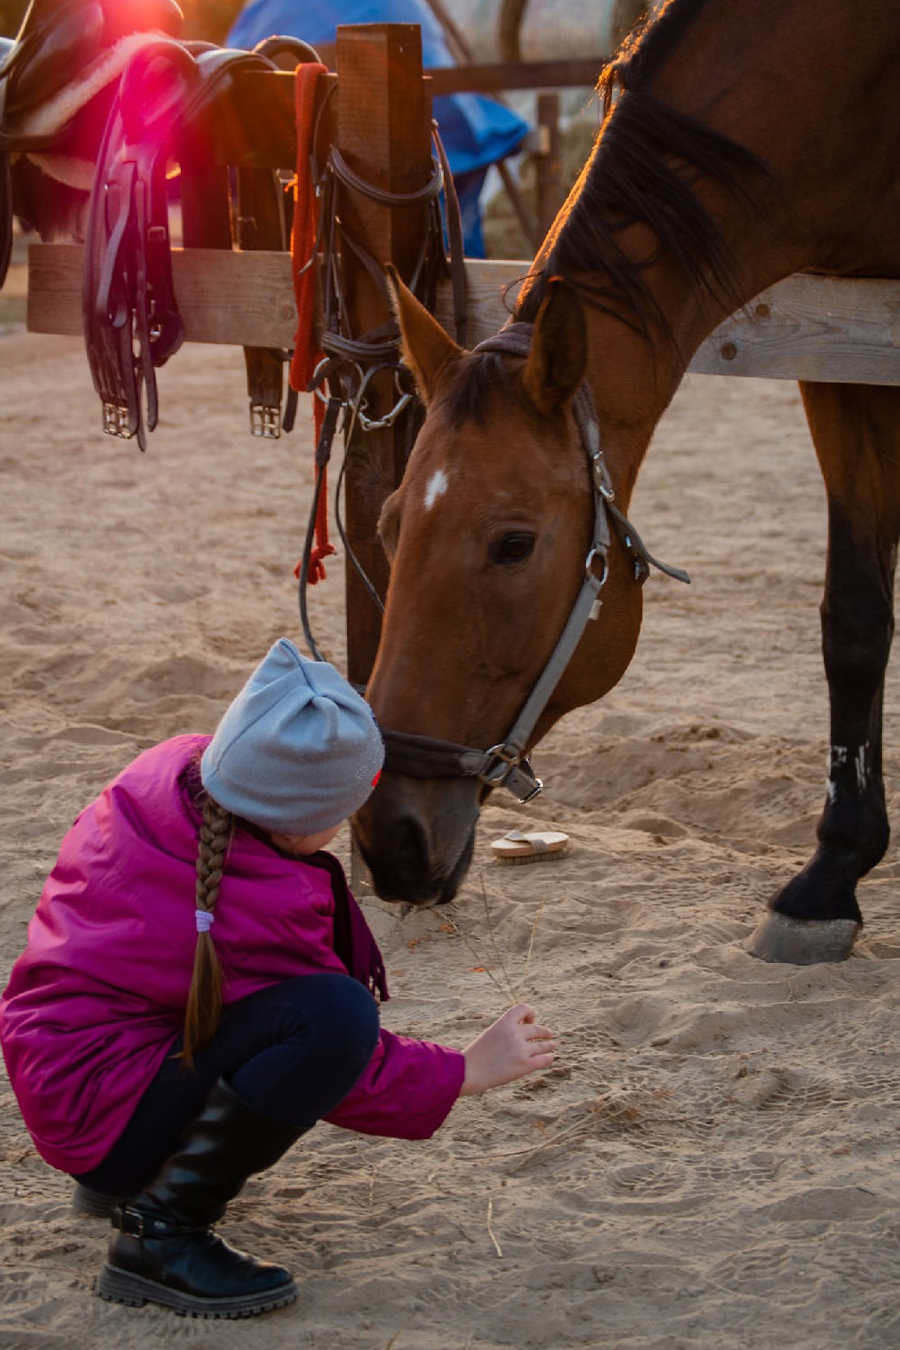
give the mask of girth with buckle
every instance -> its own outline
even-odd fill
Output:
[[[122,437],[137,436],[140,447],[145,448],[144,400],[148,431],[157,425],[158,407],[155,373],[181,346],[185,336],[172,281],[166,172],[178,138],[240,69],[274,70],[274,63],[261,53],[186,44],[163,37],[142,49],[126,64],[99,151],[86,233],[83,309],[85,343],[94,384],[102,402],[104,431]],[[278,432],[283,354],[249,349],[247,366],[252,405],[260,410],[253,431],[269,436]],[[278,363],[277,381],[271,367]]]

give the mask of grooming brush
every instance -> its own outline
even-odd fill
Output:
[[[502,864],[525,864],[562,858],[566,851],[569,841],[569,836],[563,832],[551,831],[540,833],[526,833],[513,829],[502,837],[492,841],[491,846],[495,861]]]

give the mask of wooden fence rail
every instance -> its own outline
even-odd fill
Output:
[[[716,329],[695,354],[688,368],[695,373],[832,382],[900,385],[900,281],[826,277],[797,274],[772,287]],[[247,346],[291,346],[297,329],[288,253],[191,249],[173,251],[173,273],[176,296],[189,341]],[[82,246],[34,244],[29,249],[28,329],[33,332],[81,335]],[[470,261],[466,264],[469,283],[469,345],[495,333],[506,318],[503,290],[527,272],[527,261]],[[438,297],[437,316],[449,332],[453,330],[450,288],[444,287]]]

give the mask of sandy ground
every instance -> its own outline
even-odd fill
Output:
[[[245,1323],[210,1323],[105,1304],[91,1292],[105,1243],[104,1224],[69,1213],[70,1183],[36,1156],[5,1078],[0,1083],[0,1342],[5,1350],[144,1350],[171,1344],[241,1350],[481,1350],[612,1346],[619,1350],[842,1350],[900,1346],[900,928],[895,847],[863,888],[866,934],[846,964],[808,968],[766,966],[743,951],[769,892],[807,857],[823,793],[828,716],[817,639],[825,528],[822,490],[795,387],[775,382],[691,379],[660,427],[634,501],[635,520],[653,552],[693,572],[690,590],[656,575],[647,583],[645,627],[633,668],[603,703],[571,715],[534,757],[548,789],[531,808],[494,804],[487,810],[469,883],[450,911],[401,915],[370,897],[362,903],[385,949],[394,997],[383,1013],[389,1027],[462,1046],[515,996],[528,997],[561,1040],[552,1072],[460,1103],[432,1142],[372,1140],[324,1126],[242,1194],[222,1227],[232,1241],[292,1266],[303,1289],[296,1305]],[[27,335],[12,323],[0,338],[2,837],[0,973],[8,971],[61,836],[79,808],[141,748],[179,731],[208,730],[273,638],[299,634],[292,570],[304,532],[311,450],[306,433],[263,444],[247,434],[241,355],[232,349],[184,349],[161,374],[162,421],[146,455],[104,435],[80,342]],[[573,846],[563,861],[513,868],[491,863],[490,838],[523,824],[568,831]],[[310,600],[318,637],[339,665],[343,658],[342,576],[335,566]],[[895,679],[887,696],[887,794],[898,817],[900,700]]]

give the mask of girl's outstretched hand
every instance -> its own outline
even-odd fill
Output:
[[[555,1048],[552,1031],[535,1023],[535,1010],[524,1004],[518,1004],[505,1013],[464,1050],[465,1074],[461,1095],[470,1095],[513,1081],[531,1072],[549,1067],[553,1060]]]

